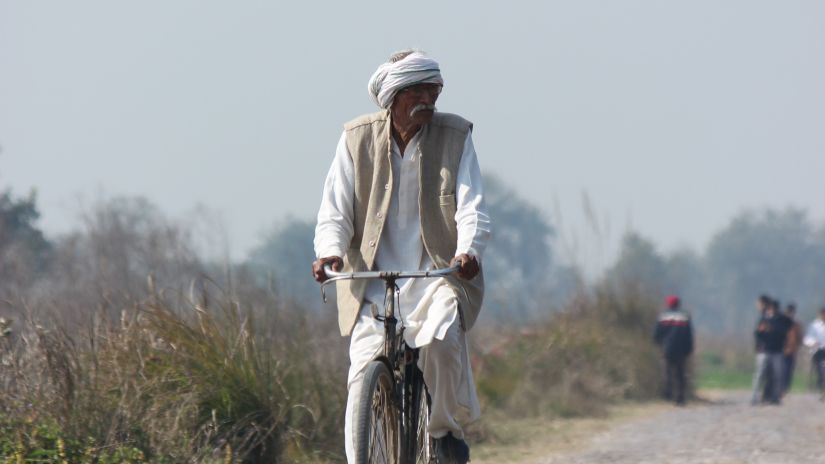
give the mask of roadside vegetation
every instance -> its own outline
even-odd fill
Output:
[[[6,462],[160,462],[341,462],[342,421],[347,360],[346,339],[339,338],[332,307],[321,305],[317,292],[311,300],[297,298],[280,284],[286,276],[266,272],[263,260],[226,268],[205,262],[191,246],[193,233],[185,224],[170,222],[144,200],[116,199],[100,203],[84,216],[81,230],[55,241],[11,242],[4,248],[4,262],[13,263],[17,278],[4,280],[0,348],[0,456]],[[475,359],[480,393],[487,409],[504,413],[564,416],[599,413],[608,402],[624,398],[643,398],[652,393],[656,367],[646,366],[655,355],[645,341],[656,307],[635,294],[621,296],[606,285],[599,291],[579,293],[566,307],[533,307],[535,325],[528,333],[518,323],[505,330],[491,321],[478,327],[494,344],[479,344]],[[28,213],[17,222],[35,231],[36,210],[33,197],[14,203]],[[484,424],[479,425],[476,439],[485,441]]]
[[[616,290],[604,288],[592,294],[582,294],[545,321],[530,328],[515,330],[480,358],[477,368],[477,382],[479,390],[489,405],[517,416],[569,416],[601,414],[607,405],[620,400],[650,398],[656,394],[658,387],[658,355],[650,340],[650,329],[656,318],[656,305],[634,294],[622,294]],[[480,333],[476,338],[498,339],[491,331],[488,337]]]
[[[347,365],[347,339],[339,337],[333,305],[323,304],[307,269],[312,258],[311,225],[297,220],[277,228],[242,264],[206,258],[215,255],[193,245],[202,242],[191,220],[169,221],[150,203],[137,197],[101,200],[84,213],[75,232],[52,238],[44,236],[37,226],[38,214],[35,195],[19,198],[5,192],[0,199],[0,462],[107,463],[130,462],[176,463],[343,462],[341,442]],[[648,240],[629,233],[618,258],[601,279],[586,284],[574,268],[560,265],[553,247],[555,231],[537,209],[498,183],[491,182],[489,207],[500,221],[484,263],[490,286],[486,308],[472,336],[476,380],[485,416],[470,432],[475,443],[506,439],[488,422],[498,417],[553,418],[603,415],[613,403],[654,398],[659,390],[659,356],[649,339],[663,294],[707,288],[707,280],[693,278],[704,265],[695,255],[662,256]],[[750,364],[746,342],[720,338],[701,344],[697,359],[698,385],[741,385]],[[693,312],[699,324],[731,320],[727,315],[707,312],[703,298]]]

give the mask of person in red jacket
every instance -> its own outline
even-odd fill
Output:
[[[675,401],[677,405],[685,405],[686,375],[686,360],[693,351],[693,335],[690,315],[680,308],[681,302],[677,296],[669,295],[665,301],[667,309],[659,315],[655,330],[654,341],[661,347],[665,363],[665,386],[664,395],[666,399]]]

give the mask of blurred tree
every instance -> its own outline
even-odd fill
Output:
[[[192,241],[190,231],[182,225],[166,219],[156,206],[143,197],[115,197],[99,201],[83,214],[81,228],[58,239],[49,290],[60,297],[66,305],[95,306],[102,295],[113,315],[117,315],[122,308],[146,294],[147,278],[151,274],[159,287],[173,289],[181,296],[185,295],[193,282],[203,271],[203,266],[190,245]]]
[[[632,289],[643,294],[658,297],[663,296],[669,287],[667,275],[667,268],[665,260],[657,251],[653,243],[636,232],[628,232],[623,238],[617,262],[607,271],[607,280],[616,284],[616,289]]]
[[[821,305],[825,297],[825,292],[821,284],[825,279],[825,243],[822,232],[816,230],[809,220],[806,212],[799,209],[789,208],[781,211],[770,209],[760,212],[747,211],[736,216],[727,227],[714,236],[707,250],[707,260],[709,275],[727,315],[726,328],[733,329],[740,326],[742,316],[750,323],[756,316],[753,310],[753,302],[759,294],[767,293],[784,303],[795,301],[803,311],[811,307]]]
[[[551,241],[554,236],[554,229],[535,206],[518,196],[494,177],[487,177],[485,181],[485,197],[493,224],[493,235],[483,259],[487,289],[483,316],[498,319],[522,319],[548,312],[548,299],[570,289],[575,281],[570,270],[554,271]],[[320,300],[317,284],[310,278],[309,268],[314,256],[313,246],[314,222],[289,218],[274,229],[249,255],[247,263],[281,295],[300,300]]]
[[[492,223],[492,236],[483,259],[485,274],[485,308],[481,315],[499,320],[522,321],[546,314],[552,302],[561,301],[560,293],[567,293],[576,280],[567,272],[556,272],[552,246],[555,230],[537,207],[517,194],[493,176],[486,176],[485,181],[485,197]]]
[[[700,256],[690,249],[680,249],[664,257],[667,273],[667,292],[679,295],[694,293],[697,288],[701,288],[706,285],[704,264]]]
[[[5,191],[0,197],[0,264],[0,279],[2,287],[7,290],[13,286],[18,287],[32,281],[35,276],[45,270],[48,264],[52,247],[51,243],[46,239],[43,232],[35,225],[40,216],[36,203],[36,192],[32,191],[27,198],[14,198],[10,191]]]
[[[257,274],[260,281],[281,296],[311,306],[317,306],[321,301],[318,285],[310,275],[311,262],[315,259],[313,247],[314,222],[292,218],[288,218],[278,225],[266,236],[261,244],[250,252],[246,262]]]
[[[666,293],[678,295],[682,299],[684,307],[693,314],[694,324],[702,330],[716,330],[721,327],[722,317],[717,300],[712,290],[708,276],[706,263],[701,256],[689,249],[682,249],[665,256],[667,283]]]

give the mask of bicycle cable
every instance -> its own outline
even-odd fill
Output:
[[[404,320],[401,309],[400,298],[400,288],[397,283],[394,283],[395,291],[396,307],[398,315],[398,319],[401,324],[401,328],[402,334],[405,327],[404,324]]]

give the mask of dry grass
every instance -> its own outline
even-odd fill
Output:
[[[238,266],[205,265],[191,248],[191,234],[185,225],[170,222],[145,201],[125,200],[104,201],[84,217],[84,228],[57,241],[47,270],[0,283],[0,349],[0,458],[34,462],[322,462],[339,460],[346,371],[345,341],[338,337],[334,318],[282,299],[274,289],[259,284],[255,275]]]
[[[477,377],[479,392],[489,408],[499,409],[511,417],[544,418],[603,415],[609,405],[625,399],[648,399],[657,395],[660,379],[659,356],[650,340],[656,313],[656,307],[636,292],[619,292],[603,287],[590,294],[582,294],[562,311],[550,317],[545,323],[526,330],[488,333],[484,338],[496,338],[504,342],[479,357]],[[495,440],[495,427],[485,423],[487,418],[475,427],[477,441]]]
[[[31,424],[52,424],[62,438],[71,442],[93,442],[95,449],[135,448],[150,462],[195,462],[214,461],[263,462],[318,462],[334,456],[340,436],[337,427],[343,405],[343,370],[332,364],[333,358],[316,354],[323,336],[308,329],[313,326],[295,310],[271,301],[263,305],[278,313],[258,322],[255,305],[244,305],[214,287],[199,293],[197,300],[179,309],[151,286],[142,302],[122,310],[119,321],[107,321],[106,311],[94,316],[82,331],[70,331],[62,324],[39,325],[32,316],[14,325],[16,331],[3,338],[0,410],[9,421]]]
[[[78,324],[55,317],[46,325],[27,307],[26,316],[13,325],[15,331],[2,339],[4,368],[0,373],[0,385],[6,393],[0,400],[0,409],[17,430],[32,434],[32,424],[43,424],[63,441],[69,455],[90,456],[90,462],[103,462],[110,450],[128,451],[146,462],[318,462],[341,461],[341,418],[345,400],[345,341],[337,339],[333,320],[306,313],[254,286],[236,284],[231,293],[209,279],[201,279],[186,292],[158,290],[151,278],[141,298],[121,309],[119,318],[111,321],[112,303],[101,304]],[[580,296],[545,322],[528,330],[488,330],[484,338],[502,341],[477,358],[476,377],[488,421],[499,416],[545,418],[602,415],[608,406],[620,400],[654,397],[658,386],[658,357],[649,340],[656,308],[635,292],[615,292],[605,287]],[[501,440],[494,426],[484,421],[474,427],[473,441]],[[23,446],[30,453],[49,446],[57,449],[57,441]],[[26,440],[5,437],[13,450]]]

